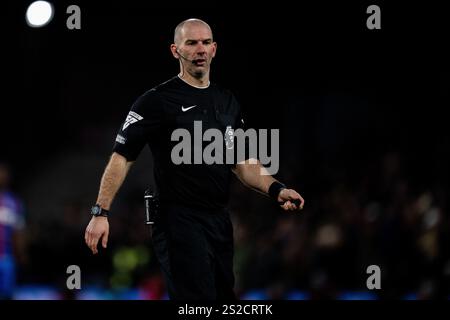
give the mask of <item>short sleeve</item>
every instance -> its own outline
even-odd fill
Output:
[[[144,146],[146,145],[150,137],[160,131],[163,119],[163,106],[158,94],[155,90],[150,90],[138,98],[127,115],[125,120],[120,127],[114,144],[113,151],[118,153],[125,157],[129,161],[134,161],[139,155]]]

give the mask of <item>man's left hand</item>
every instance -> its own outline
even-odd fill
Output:
[[[299,193],[292,189],[282,189],[279,194],[278,197],[278,202],[280,203],[280,207],[287,211],[291,211],[302,210],[304,206],[304,200]],[[297,202],[297,206],[295,202]]]

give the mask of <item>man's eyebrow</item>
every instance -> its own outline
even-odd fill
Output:
[[[187,43],[193,43],[201,41],[204,42],[212,42],[212,38],[208,38],[206,39],[202,39],[204,40],[198,39],[188,39],[184,42]]]

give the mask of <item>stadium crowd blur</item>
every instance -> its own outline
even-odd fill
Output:
[[[304,211],[298,214],[283,213],[268,198],[247,189],[236,180],[233,184],[230,205],[234,224],[236,289],[241,299],[417,299],[448,298],[450,294],[450,228],[448,210],[448,135],[426,152],[426,157],[418,156],[413,143],[392,144],[388,122],[379,127],[387,132],[382,144],[374,144],[370,137],[364,135],[375,127],[352,132],[355,128],[344,121],[347,112],[353,113],[351,106],[327,119],[317,116],[317,124],[294,120],[302,113],[302,103],[285,104],[282,122],[279,178],[302,191],[308,201]],[[92,148],[61,154],[31,182],[17,187],[25,200],[27,211],[27,248],[28,264],[18,269],[19,285],[15,299],[30,298],[83,299],[166,299],[166,291],[153,254],[148,226],[144,225],[143,192],[151,179],[149,170],[150,152],[146,150],[133,168],[114,205],[110,220],[111,230],[109,247],[94,258],[83,244],[83,228],[89,218],[88,209],[95,196],[96,183],[106,162],[107,147],[97,155]],[[73,264],[79,265],[82,271],[82,290],[66,290],[66,267]],[[84,138],[95,145],[109,145],[107,141],[115,135],[112,123],[110,132],[89,128]],[[368,290],[366,268],[377,264],[381,270],[381,290]],[[337,107],[333,99],[324,99],[324,105],[331,105],[324,114]],[[315,133],[307,135],[308,130],[315,127]],[[59,184],[58,178],[71,183]],[[322,138],[322,128],[329,139]]]

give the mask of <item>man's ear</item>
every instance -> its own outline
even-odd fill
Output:
[[[215,42],[213,42],[213,50],[212,57],[215,57],[217,49],[217,43]]]
[[[170,49],[174,58],[179,59],[180,57],[178,53],[177,52],[177,46],[175,44],[171,44]]]

